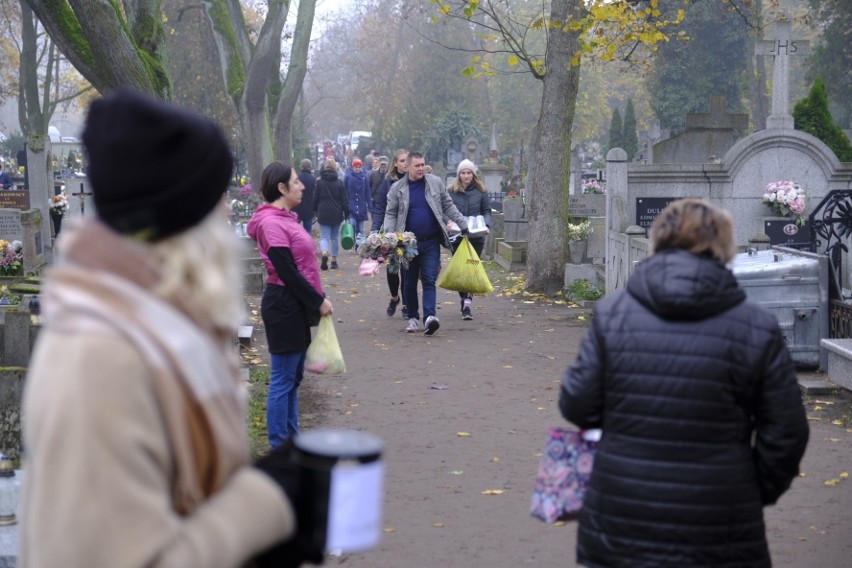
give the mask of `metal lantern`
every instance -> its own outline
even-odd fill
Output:
[[[16,512],[18,501],[18,493],[13,462],[0,454],[0,526],[5,525],[11,525],[17,523]]]

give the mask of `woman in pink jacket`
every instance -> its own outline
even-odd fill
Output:
[[[320,316],[332,314],[332,303],[325,297],[316,260],[316,247],[312,238],[304,229],[293,210],[301,201],[304,188],[295,171],[290,165],[277,161],[265,167],[261,179],[261,195],[268,202],[258,208],[248,225],[248,236],[257,241],[258,249],[268,274],[266,289],[262,300],[261,309],[271,360],[270,381],[267,404],[267,420],[269,443],[276,448],[298,432],[298,388],[303,378],[306,352],[311,340],[310,326],[317,325]]]

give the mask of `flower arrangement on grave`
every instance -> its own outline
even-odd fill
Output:
[[[575,224],[569,222],[566,227],[567,235],[568,242],[587,240],[592,232],[592,228],[589,221],[584,221]]]
[[[254,191],[251,183],[247,183],[238,191],[238,197],[235,201],[239,205],[240,209],[238,212],[239,215],[250,216],[259,205],[260,203],[260,196]]]
[[[21,241],[14,241],[10,242],[5,240],[0,239],[0,275],[7,276],[12,276],[22,274],[22,245]]]
[[[583,194],[606,194],[606,189],[605,184],[595,178],[590,180],[583,180],[581,189]]]
[[[64,191],[56,195],[50,197],[49,202],[49,209],[51,214],[60,217],[64,216],[67,212],[69,208],[69,202],[67,196]]]
[[[417,241],[415,235],[411,232],[378,232],[367,236],[357,250],[361,257],[387,263],[387,271],[392,274],[398,273],[400,268],[408,268],[410,260],[418,255]]]
[[[805,223],[805,213],[807,205],[807,196],[804,189],[800,185],[794,181],[788,181],[777,181],[768,183],[763,193],[763,199],[762,203],[766,205],[782,216],[794,218],[796,224],[802,227]]]

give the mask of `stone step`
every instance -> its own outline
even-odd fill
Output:
[[[828,354],[827,361],[827,377],[829,381],[838,385],[845,389],[852,391],[852,339],[822,339],[819,346]]]

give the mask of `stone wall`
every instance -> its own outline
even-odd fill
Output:
[[[607,291],[621,288],[635,258],[627,255],[622,234],[632,225],[649,225],[652,218],[640,220],[637,216],[637,200],[674,199],[689,197],[706,198],[730,212],[734,221],[734,238],[738,247],[744,248],[754,236],[765,232],[765,222],[778,219],[762,201],[763,190],[770,181],[795,180],[807,190],[809,199],[807,213],[811,213],[831,190],[852,188],[852,164],[840,162],[829,148],[818,139],[806,133],[790,129],[775,128],[753,134],[736,143],[718,163],[688,164],[628,164],[624,150],[616,148],[607,153]],[[844,275],[844,284],[848,285],[848,275]],[[850,266],[847,257],[844,265]]]

